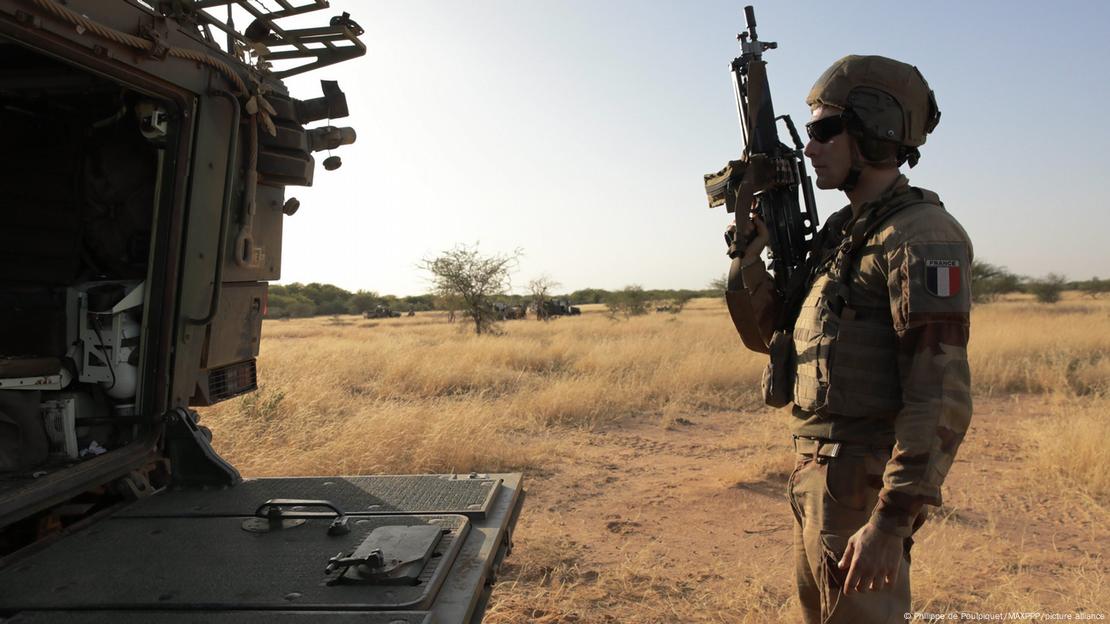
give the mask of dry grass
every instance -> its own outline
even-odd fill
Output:
[[[792,462],[784,447],[784,415],[761,408],[756,394],[764,357],[748,353],[740,345],[719,301],[696,301],[677,317],[662,313],[617,322],[588,307],[584,316],[548,322],[507,322],[504,335],[476,338],[435,314],[375,321],[351,318],[265,322],[259,393],[204,410],[204,422],[215,431],[217,448],[248,476],[524,470],[534,475],[611,470],[609,463],[592,464],[586,446],[636,425],[657,432],[662,440],[680,437],[692,419],[729,411],[740,414],[742,427],[690,445],[710,468],[698,474],[701,490],[636,502],[630,526],[649,526],[658,510],[730,509],[731,496],[766,506],[749,509],[788,524],[789,511],[779,496]],[[915,609],[943,612],[1106,610],[1110,605],[1105,544],[1110,534],[1110,419],[1110,302],[1068,298],[1052,307],[1015,299],[975,307],[970,355],[977,406],[995,415],[975,422],[946,489],[946,499],[916,547],[914,563]],[[539,501],[564,501],[552,478],[535,478],[513,555],[487,616],[488,622],[795,622],[788,532],[773,533],[754,554],[691,556],[676,565],[676,545],[613,532],[589,533],[587,520]],[[634,446],[632,456],[649,463],[661,446]],[[591,495],[603,503],[630,494],[600,488]],[[684,532],[681,517],[651,529]]]
[[[680,315],[656,314],[625,321],[608,320],[596,307],[581,317],[545,323],[521,321],[504,324],[505,335],[474,337],[435,314],[369,322],[351,317],[265,322],[260,393],[206,410],[207,421],[223,432],[222,450],[249,474],[332,473],[340,469],[357,471],[472,470],[517,469],[541,465],[559,442],[536,437],[556,426],[591,428],[635,415],[654,414],[665,424],[692,410],[751,408],[759,405],[756,393],[764,359],[741,348],[719,302],[702,300]],[[1011,300],[975,308],[970,356],[976,395],[989,397],[1028,393],[1059,397],[1098,397],[1110,391],[1110,304],[1070,298],[1052,307]],[[298,461],[291,466],[285,456],[296,450]]]
[[[491,471],[537,467],[558,450],[560,440],[548,438],[552,426],[591,428],[637,414],[675,414],[675,406],[731,408],[754,403],[762,361],[742,350],[729,326],[721,323],[721,305],[702,301],[679,316],[653,315],[625,321],[610,321],[596,308],[579,317],[546,323],[523,321],[504,324],[505,335],[476,337],[434,315],[366,322],[337,323],[332,318],[265,322],[259,393],[205,410],[205,422],[220,432],[220,450],[246,473],[257,476],[281,474],[331,474],[336,472]]]
[[[1071,489],[1084,496],[1110,504],[1110,453],[1105,446],[1110,443],[1110,400],[1104,397],[1093,399],[1086,397],[1080,399],[1063,398],[1051,406],[1047,415],[1026,422],[1027,438],[1037,441],[1030,466],[1049,483],[1058,487]]]
[[[1102,394],[1110,390],[1110,302],[1069,297],[1057,305],[1036,304],[1021,298],[977,307],[973,312],[972,335],[969,353],[975,389],[980,395],[994,396],[1019,393],[1060,394]]]

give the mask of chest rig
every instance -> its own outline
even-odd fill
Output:
[[[769,405],[782,406],[792,402],[807,414],[821,411],[834,415],[863,418],[885,418],[894,416],[902,408],[902,393],[898,365],[898,340],[894,329],[886,283],[867,285],[859,276],[862,256],[877,253],[864,247],[883,224],[896,214],[920,205],[942,205],[936,193],[908,186],[866,210],[853,222],[848,208],[830,218],[815,245],[805,277],[792,286],[787,295],[782,319],[771,343],[771,361],[764,376],[764,396]],[[882,288],[882,293],[860,292],[866,288]],[[860,305],[855,299],[869,300]]]

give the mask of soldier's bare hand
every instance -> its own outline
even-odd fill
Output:
[[[768,244],[769,238],[769,231],[759,214],[752,212],[748,221],[741,221],[741,236],[740,240],[750,240],[743,252],[743,259],[746,261],[760,255]]]
[[[844,554],[838,564],[839,569],[848,571],[843,590],[845,594],[861,591],[872,591],[891,589],[897,580],[904,551],[903,538],[880,531],[871,524],[866,524],[849,538]]]

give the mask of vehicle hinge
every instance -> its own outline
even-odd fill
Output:
[[[165,441],[166,454],[169,459],[171,467],[170,479],[173,486],[228,486],[238,484],[242,479],[239,472],[216,452],[211,445],[211,432],[198,424],[198,416],[195,412],[182,408],[176,408],[167,413]]]

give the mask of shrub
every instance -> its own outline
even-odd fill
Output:
[[[630,285],[613,294],[606,304],[610,317],[622,316],[626,318],[646,314],[649,306],[649,296],[640,285]]]
[[[1078,283],[1077,288],[1085,295],[1092,298],[1096,298],[1105,293],[1110,291],[1110,279],[1101,279],[1094,277],[1092,279]]]
[[[971,275],[972,301],[978,303],[984,303],[997,299],[1000,295],[1019,291],[1021,288],[1020,277],[1009,272],[1005,267],[1001,267],[979,260],[973,260],[971,268]]]
[[[1027,288],[1035,297],[1038,302],[1050,304],[1055,303],[1059,301],[1066,282],[1066,277],[1051,273],[1041,279],[1030,281]]]

